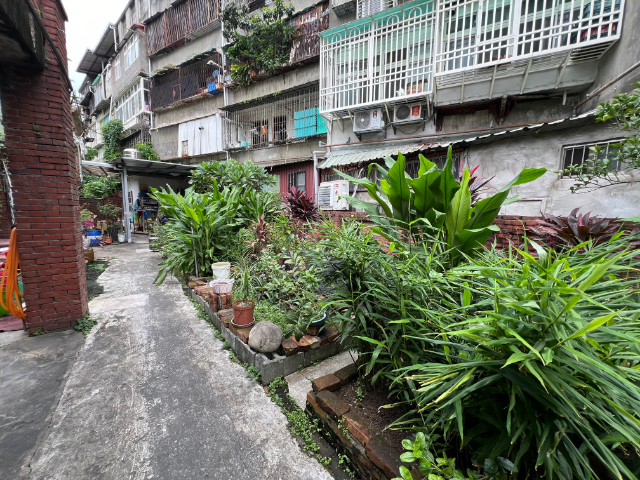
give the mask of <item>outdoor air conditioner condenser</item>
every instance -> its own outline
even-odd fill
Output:
[[[422,120],[422,104],[418,103],[413,104],[401,104],[394,107],[394,117],[393,121],[395,124],[400,123],[405,123],[414,122]]]
[[[382,119],[382,109],[378,108],[375,109],[357,112],[354,114],[353,121],[353,131],[357,133],[373,132],[382,131],[385,122]]]
[[[337,181],[323,182],[319,185],[318,196],[318,204],[321,210],[349,210],[349,205],[346,199],[341,197],[345,197],[349,195],[349,182],[345,180],[335,180]]]

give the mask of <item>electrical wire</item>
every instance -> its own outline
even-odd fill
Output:
[[[0,284],[0,304],[4,309],[9,311],[12,315],[26,321],[26,314],[22,307],[22,303],[20,299],[23,296],[19,289],[18,278],[18,273],[20,269],[20,265],[17,241],[17,230],[14,226],[11,233],[9,248]]]

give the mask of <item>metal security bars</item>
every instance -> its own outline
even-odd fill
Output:
[[[224,122],[224,140],[227,150],[242,149],[258,149],[270,146],[297,142],[307,137],[327,133],[326,126],[319,114],[318,103],[318,86],[315,85],[272,97],[264,98],[252,105],[227,110]]]
[[[152,78],[150,87],[151,105],[152,110],[166,107],[176,102],[184,100],[201,93],[205,93],[209,84],[216,70],[220,73],[222,59],[222,55],[216,52],[214,52],[166,73],[158,74]],[[208,63],[213,61],[213,65]]]
[[[437,74],[493,65],[505,60],[514,61],[523,57],[530,58],[536,56],[612,42],[619,37],[624,0],[447,0],[439,2],[438,11],[440,25],[436,58]],[[575,60],[597,59],[606,49],[590,49],[588,57],[578,56]]]
[[[316,57],[320,54],[320,40],[318,33],[328,29],[329,25],[329,2],[317,6],[309,11],[294,18],[291,22],[297,29],[297,34],[291,52],[290,59],[290,63],[295,64]]]
[[[436,13],[434,0],[430,0],[419,4],[405,5],[329,31],[322,34],[321,52],[320,91],[321,110],[327,118],[350,116],[350,109],[366,107],[384,102],[392,102],[414,98],[424,98],[431,90],[433,72],[432,68]]]
[[[562,168],[566,170],[571,167],[577,167],[582,166],[591,159],[596,159],[601,160],[608,159],[610,162],[609,171],[620,171],[624,165],[622,162],[618,162],[616,158],[619,152],[619,146],[621,139],[603,143],[595,143],[571,146],[564,147],[562,153]],[[599,146],[599,151],[592,150]]]
[[[169,8],[158,17],[151,21],[147,26],[147,56],[151,57],[179,47],[185,43],[220,27],[220,12],[218,0],[187,0]]]

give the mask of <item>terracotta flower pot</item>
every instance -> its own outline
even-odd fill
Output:
[[[94,261],[94,251],[91,249],[84,252],[84,258],[90,263]]]
[[[103,236],[103,241],[104,243],[109,245],[113,243],[113,241],[112,237],[107,236]]]
[[[240,300],[238,301],[234,301],[232,305],[234,312],[234,323],[239,326],[252,324],[254,315],[255,302],[251,300],[246,300],[246,306],[240,306],[240,304],[244,302]]]

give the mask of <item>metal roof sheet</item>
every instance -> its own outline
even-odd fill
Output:
[[[198,165],[185,165],[166,162],[146,160],[123,158],[117,158],[110,163],[90,161],[83,161],[82,166],[84,171],[93,175],[117,177],[126,165],[128,175],[156,176],[165,177],[186,177],[190,175],[192,171]]]
[[[571,118],[535,124],[483,134],[469,135],[465,136],[461,134],[451,134],[438,137],[434,136],[435,141],[430,142],[428,138],[421,142],[407,143],[396,143],[389,145],[379,145],[346,147],[332,150],[326,154],[326,160],[318,165],[319,170],[344,165],[350,165],[384,158],[390,156],[395,156],[399,153],[405,154],[437,148],[446,148],[457,143],[471,143],[476,141],[522,131],[539,129],[545,125],[557,125],[569,121],[574,121],[586,118],[594,115],[595,110],[593,110]]]

